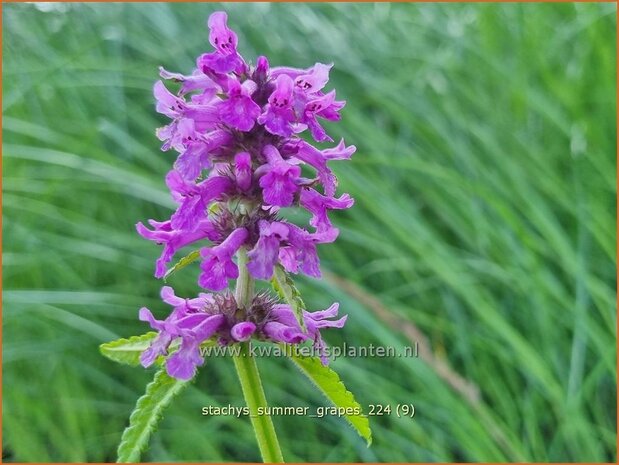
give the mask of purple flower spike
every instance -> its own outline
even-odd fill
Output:
[[[228,284],[228,279],[236,279],[239,273],[237,266],[231,259],[236,252],[243,244],[249,235],[245,228],[238,228],[230,234],[228,238],[218,246],[211,248],[203,248],[200,252],[202,259],[201,267],[202,271],[199,278],[199,284],[203,287],[215,291],[219,291],[225,289]]]
[[[215,12],[208,19],[208,39],[213,48],[197,57],[195,68],[187,75],[160,68],[159,73],[162,79],[179,83],[178,93],[171,92],[160,80],[153,87],[157,111],[171,120],[156,132],[164,150],[178,153],[173,168],[165,177],[176,208],[167,221],[149,220],[147,227],[141,222],[136,225],[139,235],[162,246],[161,256],[156,260],[155,277],[165,278],[169,264],[180,250],[188,245],[199,250],[201,271],[197,282],[202,288],[221,292],[217,294],[202,293],[191,299],[177,297],[171,287],[162,287],[161,299],[173,308],[166,319],[157,320],[147,308],[141,308],[139,317],[159,333],[141,356],[141,364],[149,367],[161,356],[166,356],[167,372],[175,378],[189,380],[203,362],[199,347],[207,338],[225,346],[254,339],[299,345],[309,340],[321,353],[321,359],[326,363],[321,329],[344,327],[346,317],[337,318],[338,304],[318,312],[303,312],[305,330],[301,329],[291,306],[275,303],[268,294],[258,293],[240,305],[228,290],[229,280],[239,278],[240,271],[234,257],[240,249],[247,250],[246,272],[254,279],[271,280],[277,265],[292,273],[300,273],[317,278],[321,276],[317,245],[334,242],[340,232],[329,219],[329,211],[350,208],[354,202],[349,194],[336,195],[338,184],[329,162],[350,159],[356,148],[341,141],[334,147],[317,149],[302,132],[319,142],[334,141],[323,126],[324,121],[339,121],[345,101],[336,99],[336,91],[327,87],[332,64],[316,63],[308,68],[271,67],[265,55],[247,62],[238,52],[238,36],[228,25],[226,12]],[[304,208],[311,216],[308,227],[290,223],[279,216],[283,207]]]

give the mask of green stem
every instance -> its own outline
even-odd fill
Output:
[[[264,412],[267,403],[256,362],[250,351],[250,342],[240,343],[241,349],[238,354],[233,356],[235,365],[246,403],[249,408],[251,421],[254,430],[261,454],[264,463],[283,463],[284,461],[271,417]],[[242,248],[238,253],[238,261],[239,275],[236,286],[235,297],[239,308],[246,310],[250,303],[253,296],[253,280],[246,269],[247,257],[246,250]],[[264,411],[259,415],[259,407]]]

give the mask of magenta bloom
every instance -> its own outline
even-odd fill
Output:
[[[256,326],[253,322],[244,321],[234,325],[231,329],[231,336],[237,341],[241,342],[250,339],[256,330]]]
[[[260,236],[253,249],[248,253],[249,261],[247,268],[254,278],[267,280],[272,278],[274,267],[278,260],[278,256],[281,242],[288,238],[288,225],[280,222],[269,222],[262,219],[259,224]]]
[[[246,66],[243,59],[237,52],[237,46],[238,40],[237,36],[227,25],[227,14],[224,12],[216,12],[211,15],[208,21],[208,26],[210,30],[209,39],[212,46],[216,48],[215,52],[204,54],[198,60],[199,67],[206,75],[210,72],[221,73],[226,73],[233,72],[241,74],[244,70]]]
[[[236,279],[239,273],[237,266],[231,259],[248,237],[248,231],[244,228],[238,228],[230,234],[226,240],[219,245],[211,248],[204,248],[200,250],[200,254],[203,260],[201,265],[202,273],[200,274],[199,283],[202,287],[215,291],[219,291],[225,289],[228,283],[228,279]]]
[[[192,245],[199,251],[199,286],[219,294],[201,294],[197,299],[182,299],[175,296],[171,288],[163,287],[162,299],[174,308],[167,318],[158,321],[147,308],[140,309],[140,318],[160,333],[142,356],[142,363],[148,367],[160,356],[166,356],[167,373],[179,379],[190,379],[202,361],[200,346],[208,339],[224,345],[255,339],[294,344],[311,343],[321,351],[325,347],[319,330],[327,328],[342,328],[347,317],[337,319],[337,303],[325,311],[303,314],[307,331],[301,329],[291,308],[262,293],[254,295],[251,305],[238,306],[229,290],[229,281],[239,277],[237,256],[240,250],[247,254],[246,270],[254,280],[271,280],[276,268],[317,278],[321,276],[317,245],[334,242],[339,233],[329,217],[330,211],[350,208],[355,202],[347,193],[337,195],[337,179],[329,164],[334,161],[351,159],[355,146],[346,146],[343,140],[333,147],[318,148],[308,141],[333,142],[323,125],[324,121],[339,121],[345,101],[336,99],[336,91],[328,88],[331,64],[318,63],[304,69],[281,66],[272,67],[265,56],[246,61],[238,52],[238,36],[228,25],[226,12],[215,12],[208,19],[208,39],[213,49],[197,57],[195,68],[186,75],[159,68],[161,79],[175,82],[180,89],[173,94],[160,79],[153,88],[157,112],[169,118],[170,122],[156,132],[164,150],[177,152],[173,169],[166,174],[166,182],[176,206],[168,221],[149,220],[150,227],[137,223],[138,234],[164,247],[155,267],[155,277],[165,277],[168,265],[180,249]],[[304,227],[285,220],[288,207],[303,207],[312,217]]]
[[[264,125],[266,130],[272,134],[284,137],[290,137],[293,133],[293,124],[297,120],[293,108],[294,101],[293,96],[294,83],[288,75],[282,74],[275,81],[275,89],[269,98],[264,112],[257,121]]]
[[[192,379],[195,374],[197,366],[201,365],[204,362],[199,349],[200,344],[208,339],[224,326],[226,320],[224,314],[218,314],[212,315],[206,314],[190,315],[183,324],[187,327],[181,334],[182,340],[180,348],[167,359],[166,366],[168,374],[173,377],[184,380]]]
[[[159,68],[160,75],[163,79],[172,80],[183,83],[179,93],[180,96],[196,90],[202,90],[203,95],[208,92],[211,98],[214,96],[217,90],[217,85],[212,79],[196,69],[193,74],[188,76],[177,73],[173,73],[166,70],[162,67]]]
[[[313,189],[308,188],[302,190],[300,197],[300,205],[310,212],[313,216],[309,223],[316,228],[318,232],[323,232],[332,228],[332,224],[327,216],[327,209],[345,209],[349,208],[354,204],[354,200],[347,194],[343,194],[340,198],[328,197],[322,195]]]
[[[179,120],[176,126],[174,136],[176,140],[180,140],[180,144],[177,149],[180,153],[174,165],[177,172],[185,179],[189,181],[194,181],[202,172],[205,169],[211,168],[213,164],[213,160],[220,151],[222,147],[231,142],[231,137],[227,132],[219,130],[211,131],[208,135],[204,135],[196,130],[196,121],[192,119],[184,118]]]
[[[307,95],[315,94],[323,89],[328,82],[329,78],[329,73],[334,64],[328,64],[316,63],[313,67],[296,77],[294,81],[296,88],[302,91]],[[296,74],[294,71],[289,74]],[[304,72],[301,69],[300,72]]]
[[[171,223],[172,227],[177,229],[194,230],[202,219],[204,218],[206,209],[212,200],[221,196],[225,193],[233,188],[233,183],[229,178],[222,176],[214,176],[202,182],[196,184],[185,181],[177,171],[170,171],[166,177],[166,182],[175,201],[180,205],[171,218]]]
[[[342,328],[347,320],[347,315],[335,320],[330,320],[338,315],[339,303],[335,303],[325,310],[314,312],[303,311],[303,319],[306,326],[307,332],[303,332],[292,309],[287,305],[275,305],[270,314],[271,321],[265,324],[264,330],[268,337],[275,341],[293,344],[297,344],[305,340],[309,340],[313,341],[314,347],[319,351],[322,363],[327,366],[328,362],[325,352],[326,345],[320,334],[320,329],[333,328]]]
[[[312,234],[303,229],[293,225],[289,225],[288,245],[280,249],[279,260],[287,272],[296,273],[300,271],[310,276],[318,278],[321,276],[319,260],[316,249],[316,244],[321,243],[333,242],[336,238],[339,232],[337,229],[332,228],[322,233],[316,233]]]
[[[179,229],[173,229],[169,220],[165,222],[159,222],[149,219],[149,223],[155,230],[150,230],[140,222],[136,226],[138,233],[145,238],[164,245],[160,258],[157,260],[156,265],[155,277],[162,278],[166,272],[166,264],[170,262],[178,250],[186,246],[203,239],[207,239],[214,240],[218,238],[219,234],[211,222],[206,218],[202,218],[193,231],[187,231]]]
[[[253,127],[261,111],[260,106],[252,100],[251,95],[256,89],[256,85],[253,81],[247,80],[241,85],[235,78],[228,81],[228,99],[222,102],[219,107],[219,112],[221,120],[228,125],[241,131],[250,131]]]
[[[162,288],[161,295],[163,301],[174,307],[173,311],[166,320],[156,320],[147,308],[142,308],[139,313],[140,320],[150,323],[151,328],[159,331],[158,336],[147,350],[142,353],[140,359],[143,366],[147,367],[153,364],[159,356],[166,355],[172,342],[178,338],[182,341],[179,348],[167,359],[166,366],[169,375],[181,379],[187,380],[192,378],[198,365],[202,364],[203,360],[199,352],[199,345],[222,328],[226,318],[221,314],[208,314],[204,310],[207,305],[214,301],[209,294],[201,294],[197,299],[183,299],[175,296],[172,288],[166,286]]]
[[[301,122],[308,126],[313,138],[317,141],[321,142],[334,140],[328,135],[317,120],[317,116],[332,121],[338,121],[340,117],[338,111],[344,106],[345,102],[341,101],[335,101],[335,92],[334,90],[324,95],[320,96],[308,101],[304,108],[303,115]]]
[[[259,183],[263,190],[263,197],[266,204],[270,205],[283,207],[291,205],[293,200],[294,195],[298,190],[298,183],[301,170],[299,166],[292,165],[283,159],[275,147],[269,145],[264,148],[264,154],[268,161],[268,164],[261,167],[265,173],[260,179]]]

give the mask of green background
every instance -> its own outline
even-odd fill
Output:
[[[414,403],[415,419],[373,417],[374,445],[370,448],[339,418],[277,417],[275,422],[287,461],[616,461],[615,175],[616,171],[615,8],[614,4],[283,4],[232,4],[224,6],[240,39],[240,51],[252,62],[258,54],[268,55],[272,64],[306,67],[317,61],[335,63],[330,84],[347,103],[341,124],[328,126],[331,133],[359,147],[351,162],[334,162],[341,189],[357,199],[353,209],[331,215],[342,234],[336,244],[319,247],[323,268],[331,273],[323,280],[298,279],[309,309],[320,309],[337,299],[350,320],[345,329],[325,335],[332,344],[408,346],[417,337],[404,322],[415,324],[430,341],[434,358],[345,358],[332,364],[362,405]],[[158,299],[159,282],[151,276],[159,248],[134,233],[136,221],[168,217],[172,204],[162,180],[174,157],[161,151],[153,130],[166,121],[155,113],[151,89],[160,64],[173,71],[190,72],[196,55],[208,50],[206,17],[221,6],[208,4],[4,4],[3,9],[3,397],[4,458],[9,461],[111,461],[128,416],[153,371],[116,365],[98,354],[99,343],[147,330],[137,319],[137,309],[145,304],[162,316],[168,309]],[[154,461],[260,461],[248,419],[200,416],[202,405],[243,405],[231,359],[209,360],[190,389],[174,401],[143,459]],[[324,406],[324,401],[286,359],[259,360],[270,405]],[[176,274],[171,283],[182,296],[196,293],[195,270]],[[444,375],[444,363],[479,389],[479,398],[469,395]]]

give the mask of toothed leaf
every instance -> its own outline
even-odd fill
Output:
[[[102,344],[98,347],[102,355],[116,362],[132,366],[136,366],[140,364],[139,358],[142,352],[149,347],[153,339],[157,336],[157,332],[149,332],[145,334],[137,336],[133,336],[127,339],[123,338]]]
[[[372,442],[372,434],[367,416],[363,415],[361,406],[355,399],[352,393],[348,391],[336,372],[327,366],[323,365],[318,357],[305,357],[293,354],[289,356],[294,363],[327,398],[331,403],[337,407],[348,409],[348,411],[361,412],[357,415],[344,415],[348,422],[357,432],[360,436],[366,440],[368,447]]]
[[[142,451],[147,447],[150,437],[155,430],[162,416],[163,411],[183,388],[188,385],[190,381],[182,381],[171,377],[166,373],[165,368],[161,368],[156,374],[153,381],[147,386],[145,394],[138,399],[136,406],[130,417],[129,426],[124,430],[118,450],[118,463],[130,463],[139,461]]]

